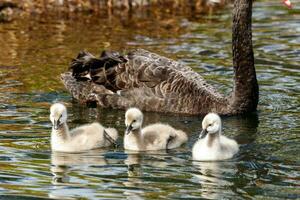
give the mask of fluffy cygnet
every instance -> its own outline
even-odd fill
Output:
[[[169,125],[165,124],[158,123],[150,125],[142,129],[143,117],[143,113],[139,109],[135,108],[131,108],[126,111],[125,118],[126,131],[124,139],[124,148],[130,150],[142,151],[151,150],[173,149],[181,146],[182,144],[187,142],[188,138],[185,132],[175,129]]]
[[[221,134],[222,125],[221,122],[221,118],[217,114],[213,113],[208,113],[205,117],[202,122],[202,131],[197,142],[194,144],[192,152],[194,160],[204,161],[223,160],[232,158],[238,151],[239,149],[237,142],[234,140],[226,137]]]
[[[56,103],[51,106],[50,111],[50,119],[53,125],[52,129],[51,138],[51,149],[55,151],[68,152],[75,152],[84,151],[97,148],[110,146],[111,145],[116,145],[116,141],[118,137],[117,130],[113,128],[105,128],[100,124],[95,122],[95,123],[88,124],[81,126],[69,131],[67,124],[67,112],[66,107],[60,103]]]

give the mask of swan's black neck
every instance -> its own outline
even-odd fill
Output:
[[[252,43],[252,26],[251,22],[252,14],[252,0],[235,0],[234,5],[233,16],[232,39],[233,62],[234,70],[234,84],[233,93],[231,101],[231,109],[233,109],[236,114],[254,111],[256,110],[258,102],[258,94],[259,92],[254,63],[254,59]]]

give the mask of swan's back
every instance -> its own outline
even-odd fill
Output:
[[[231,157],[239,151],[239,147],[236,141],[232,139],[228,138],[225,136],[221,135],[220,137],[221,149],[222,152],[224,157]]]
[[[190,68],[180,63],[162,56],[147,51],[142,49],[138,49],[124,56],[124,61],[115,65],[114,67],[110,66],[106,71],[105,78],[92,79],[92,82],[76,80],[69,72],[62,75],[62,79],[66,87],[72,94],[78,100],[85,103],[90,101],[95,102],[99,105],[105,107],[124,108],[138,106],[143,110],[149,111],[168,112],[192,114],[200,114],[207,113],[211,111],[217,111],[224,114],[228,101],[210,85],[206,83],[204,79]],[[78,66],[86,61],[86,57],[81,62],[79,57],[76,61]],[[99,65],[92,68],[103,68],[104,67]],[[101,76],[102,70],[100,74],[98,72],[97,76]]]
[[[114,128],[105,128],[105,130],[107,133],[107,135],[108,133],[110,137],[115,141],[118,139],[118,133],[116,129]]]
[[[91,149],[100,147],[105,146],[105,139],[103,134],[104,128],[101,124],[94,122],[96,123],[87,124],[76,128],[72,130],[71,130],[70,134],[71,136],[69,144],[68,144],[70,147],[73,146],[83,150],[87,149]]]
[[[150,150],[161,149],[171,149],[179,147],[184,143],[186,143],[188,138],[187,137],[186,133],[180,130],[175,129],[169,125],[165,124],[157,123],[158,124],[153,124],[146,127],[142,129],[142,138],[143,136],[145,146]]]
[[[112,145],[110,141],[106,138],[104,134],[104,130],[107,130],[107,132],[112,138],[116,140],[118,136],[117,132],[114,128],[109,128],[105,129],[102,125],[96,122],[93,123],[84,125],[76,128],[70,131],[70,138],[62,144],[57,144],[58,147],[60,151],[72,152],[77,151],[83,151]]]

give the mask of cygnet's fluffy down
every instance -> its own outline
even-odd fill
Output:
[[[105,128],[100,124],[95,122],[95,123],[88,124],[81,126],[69,131],[67,124],[67,112],[66,107],[60,103],[56,103],[51,106],[50,111],[50,119],[53,125],[52,129],[51,138],[51,149],[55,151],[68,152],[79,152],[102,147],[106,147],[111,145],[115,145],[116,139],[117,141],[118,135],[117,130],[113,128]]]
[[[202,131],[197,142],[194,144],[192,152],[194,160],[205,161],[223,160],[232,158],[238,151],[239,149],[237,142],[235,140],[227,138],[227,137],[222,135],[221,132],[222,126],[220,117],[214,113],[210,113],[205,116],[202,122]]]
[[[135,108],[131,108],[126,111],[125,118],[126,132],[124,138],[124,148],[130,150],[141,151],[154,150],[171,149],[179,147],[184,143],[186,143],[188,139],[186,133],[180,130],[177,130],[170,126],[170,125],[158,123],[150,125],[142,129],[143,117],[143,113],[139,109]]]

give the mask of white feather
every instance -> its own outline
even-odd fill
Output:
[[[175,129],[169,125],[165,124],[158,123],[150,125],[142,129],[143,115],[139,109],[135,108],[130,108],[126,113],[125,118],[125,122],[126,126],[133,125],[133,130],[129,134],[125,134],[124,141],[124,148],[129,150],[142,151],[170,149],[176,148],[181,146],[182,144],[187,142],[188,138],[185,132]]]
[[[77,152],[84,151],[97,148],[109,146],[113,144],[105,137],[104,129],[110,137],[115,141],[117,140],[118,136],[116,129],[110,128],[106,128],[97,122],[81,126],[69,131],[66,121],[67,119],[67,114],[65,106],[59,103],[55,103],[57,104],[52,105],[50,111],[50,119],[54,125],[54,120],[58,120],[61,115],[61,126],[56,130],[53,126],[51,136],[51,149],[55,151],[68,152]]]
[[[212,127],[213,132],[208,132],[205,138],[201,139],[200,139],[194,144],[192,152],[194,161],[195,160],[204,161],[223,160],[232,158],[238,151],[239,149],[237,142],[235,140],[227,138],[226,136],[221,135],[221,127],[222,129],[221,121],[220,117],[216,114],[212,113],[210,113],[203,119],[202,126],[203,129],[210,130],[209,128]],[[213,129],[217,127],[216,131]]]

